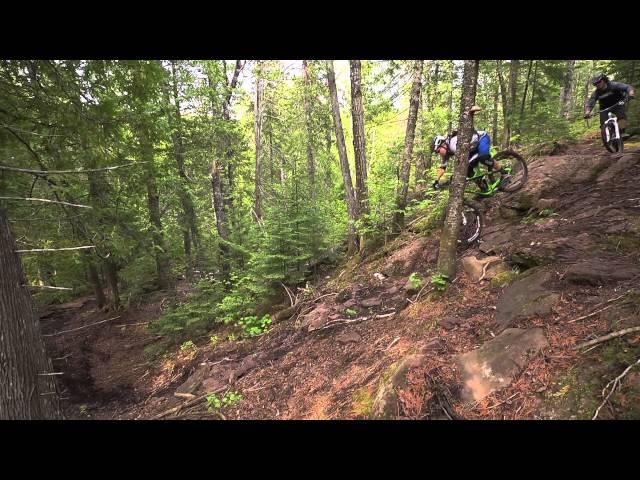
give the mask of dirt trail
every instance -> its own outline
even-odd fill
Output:
[[[196,352],[178,352],[162,361],[151,361],[144,348],[160,340],[146,331],[146,325],[118,326],[151,321],[161,312],[162,294],[140,306],[114,314],[99,312],[91,300],[83,299],[42,312],[44,334],[69,330],[120,315],[116,320],[46,339],[56,370],[65,372],[61,379],[68,418],[149,418],[207,392],[229,390],[241,392],[243,400],[222,410],[226,419],[287,419],[366,418],[371,416],[375,395],[407,355],[420,353],[421,367],[409,370],[404,388],[398,391],[395,418],[446,418],[452,413],[459,418],[567,418],[586,416],[594,401],[567,379],[569,374],[591,372],[589,379],[579,378],[577,384],[591,385],[594,392],[621,370],[624,360],[640,356],[640,337],[632,335],[615,343],[622,349],[605,362],[602,355],[611,350],[605,345],[583,356],[572,348],[579,343],[620,328],[640,325],[640,310],[615,310],[572,322],[640,283],[640,152],[630,143],[624,157],[606,154],[595,138],[571,145],[562,155],[530,159],[530,179],[524,190],[511,195],[501,194],[484,203],[487,226],[480,243],[460,254],[480,258],[493,254],[523,271],[543,271],[548,281],[544,287],[554,301],[531,314],[510,319],[509,328],[529,329],[540,326],[549,345],[528,361],[510,383],[477,402],[463,402],[455,392],[461,370],[455,366],[456,355],[470,352],[497,337],[496,312],[504,309],[505,291],[512,287],[485,280],[476,283],[462,269],[444,297],[434,297],[428,286],[416,302],[416,291],[406,294],[408,276],[414,272],[427,280],[436,268],[438,237],[409,231],[359,264],[352,260],[314,287],[317,297],[326,295],[299,316],[275,324],[269,332],[255,339],[200,346]],[[176,412],[182,418],[219,418],[199,403]],[[434,408],[436,396],[443,406],[440,388],[436,384],[449,386],[448,408]],[[639,405],[640,391],[626,386],[626,403]],[[624,406],[620,404],[600,416],[614,418]]]

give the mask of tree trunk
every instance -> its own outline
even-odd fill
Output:
[[[219,238],[219,258],[223,280],[229,280],[230,268],[229,248],[228,244],[229,238],[229,230],[227,225],[226,208],[226,201],[230,198],[225,193],[222,178],[225,169],[220,160],[230,160],[232,153],[226,135],[221,139],[216,136],[211,140],[214,145],[218,144],[219,148],[214,148],[210,172],[212,189],[212,202],[216,220],[216,228]],[[230,120],[230,104],[233,92],[243,65],[239,59],[236,64],[231,82],[226,79],[228,89],[222,105],[222,112],[216,110],[215,98],[211,98],[211,109],[214,117],[222,118],[225,122]],[[215,82],[212,77],[208,76],[209,88],[214,88]]]
[[[499,98],[499,86],[496,81],[493,86],[494,88],[493,106],[492,129],[492,136],[493,142],[498,143],[498,120]]]
[[[449,192],[449,199],[445,221],[440,240],[438,261],[437,268],[440,273],[446,275],[451,282],[454,278],[456,273],[456,250],[463,204],[463,199],[471,140],[473,131],[473,117],[469,112],[475,101],[479,62],[472,60],[465,60],[463,78],[463,89],[461,103],[461,113],[459,122],[458,139],[455,168]]]
[[[530,106],[530,110],[533,110],[537,84],[537,79],[538,61],[535,61],[534,73],[531,98]]]
[[[428,94],[430,92],[429,101],[427,105],[428,108],[435,107],[437,104],[436,100],[437,96],[437,91],[439,80],[440,62],[436,60],[435,63],[435,69],[432,81],[427,90]],[[426,149],[428,149],[428,155],[425,154],[426,160],[424,160],[424,167],[425,171],[429,171],[431,169],[432,165],[433,150],[431,149],[431,145],[428,141],[425,146]]]
[[[315,163],[315,155],[313,143],[313,134],[311,112],[311,84],[309,72],[308,60],[303,60],[303,81],[305,90],[304,91],[304,108],[305,124],[307,136],[307,168],[310,187],[312,204],[315,205],[316,199],[315,172],[316,168]]]
[[[353,141],[355,160],[356,188],[356,200],[358,204],[358,210],[360,219],[369,213],[368,198],[366,152],[364,122],[364,114],[362,98],[361,81],[361,65],[360,60],[350,60],[350,66],[352,109]],[[365,240],[363,235],[360,240],[360,250],[362,251],[365,247]]]
[[[447,114],[448,120],[447,132],[452,132],[453,106],[453,91],[455,83],[455,72],[454,65],[453,61],[450,61],[452,78],[451,83],[451,88],[449,92],[448,105],[448,110]]]
[[[421,85],[423,66],[423,60],[419,60],[415,62],[413,70],[413,83],[410,96],[410,102],[406,132],[404,149],[401,163],[399,184],[396,194],[396,207],[397,211],[394,215],[392,230],[395,233],[399,233],[404,227],[404,210],[406,206],[412,153],[415,133],[417,115],[420,102]]]
[[[417,151],[415,157],[416,157],[415,166],[415,175],[416,181],[415,190],[416,194],[420,194],[424,189],[425,167],[425,154],[424,149],[420,149],[422,150]]]
[[[152,246],[156,261],[157,277],[157,282],[158,286],[161,290],[172,288],[173,284],[171,278],[169,258],[165,241],[161,218],[159,195],[157,190],[156,175],[153,147],[147,127],[142,125],[139,140],[145,167],[145,179],[147,190],[149,220],[152,226]]]
[[[502,67],[501,60],[496,60],[496,68],[500,89],[503,113],[503,123],[502,148],[508,148],[510,141],[511,124],[510,119],[507,91],[502,71]]]
[[[359,246],[356,232],[355,223],[358,218],[358,210],[356,198],[354,193],[343,130],[341,121],[333,61],[330,60],[326,62],[328,78],[328,84],[330,95],[334,125],[336,133],[336,139],[345,190],[345,197],[347,208],[349,221],[348,232],[348,254],[352,254],[356,252]]]
[[[256,93],[254,107],[254,119],[255,141],[256,160],[255,165],[255,206],[254,208],[256,220],[260,220],[262,216],[261,206],[262,202],[261,183],[261,165],[262,147],[261,143],[262,137],[263,111],[264,89],[264,83],[261,77],[260,66],[261,62],[258,61],[256,73]]]
[[[40,325],[29,290],[23,286],[27,284],[20,258],[15,252],[16,244],[9,227],[5,212],[0,208],[0,420],[62,419],[55,379],[51,362],[47,355],[40,329]]]
[[[178,173],[180,177],[180,182],[177,187],[183,213],[181,222],[180,222],[183,233],[183,239],[185,258],[185,275],[188,280],[193,279],[193,260],[191,248],[192,243],[198,249],[198,233],[193,202],[187,190],[187,186],[190,181],[184,170],[184,150],[182,130],[182,122],[178,89],[178,83],[176,75],[176,61],[171,61],[172,94],[174,103],[173,108],[173,115],[169,114],[169,121],[173,124],[172,129],[172,137],[175,157]]]
[[[525,106],[526,98],[527,96],[530,77],[531,72],[534,60],[531,60],[529,63],[528,71],[527,73],[524,91],[521,104],[520,113],[520,122],[521,124],[523,118]]]
[[[120,308],[120,300],[118,282],[118,272],[119,268],[116,262],[110,258],[105,261],[106,278],[112,295],[112,304],[114,309],[117,310]]]
[[[96,298],[98,308],[103,308],[106,303],[106,298],[103,289],[102,283],[99,276],[95,263],[92,258],[92,253],[85,253],[84,255],[86,264],[88,269],[89,279],[94,291]]]
[[[220,167],[217,161],[213,159],[211,170],[212,196],[212,201],[216,218],[216,227],[219,238],[219,245],[220,261],[223,278],[228,279],[230,274],[229,253],[229,248],[227,243],[229,240],[229,236],[226,224],[226,218],[224,206],[224,199],[220,171]]]
[[[574,73],[576,60],[568,60],[566,66],[566,70],[564,78],[563,87],[561,91],[560,99],[561,109],[561,114],[565,119],[569,119],[571,113],[571,109]]]

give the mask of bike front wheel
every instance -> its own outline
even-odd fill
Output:
[[[469,245],[478,240],[481,234],[483,226],[483,218],[479,209],[469,203],[465,202],[463,205],[463,209],[461,215],[461,223],[458,243],[465,245]]]
[[[615,128],[610,124],[604,124],[601,129],[601,134],[604,147],[611,153],[623,153],[624,147],[624,143],[622,138],[615,138]]]
[[[508,150],[497,153],[493,159],[494,161],[498,161],[503,172],[507,172],[503,177],[498,189],[505,192],[510,193],[514,192],[522,188],[528,179],[528,170],[527,165],[523,157],[515,151],[509,150]]]

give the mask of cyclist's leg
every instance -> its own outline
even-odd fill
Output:
[[[608,118],[608,112],[601,112],[599,113],[600,119],[600,128],[602,128],[605,124]]]
[[[626,105],[618,105],[612,110],[616,114],[619,130],[621,137],[626,134],[627,119],[626,114]]]
[[[433,184],[432,185],[433,188],[439,188],[440,184],[439,182],[442,177],[446,171],[448,160],[446,156],[441,158],[441,163],[437,171],[436,178]]]
[[[476,167],[479,163],[481,159],[481,156],[474,152],[470,156],[468,168],[467,173],[467,178],[470,178],[474,176],[474,171]],[[487,184],[483,177],[480,177],[473,180],[481,191],[487,191]]]

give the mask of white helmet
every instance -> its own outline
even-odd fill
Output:
[[[437,135],[439,136],[437,136],[435,137],[433,143],[433,151],[436,152],[441,145],[446,141],[446,137]]]

